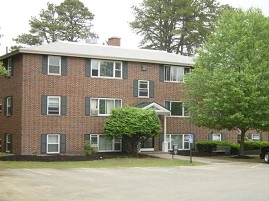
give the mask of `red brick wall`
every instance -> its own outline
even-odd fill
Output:
[[[45,75],[41,73],[42,55],[25,54],[22,56],[16,56],[14,76],[10,78],[0,78],[0,90],[1,98],[6,96],[13,95],[14,99],[14,115],[11,117],[5,117],[0,113],[0,132],[2,140],[4,132],[12,133],[13,137],[13,146],[12,151],[16,154],[40,154],[41,134],[51,133],[56,134],[66,134],[67,143],[66,150],[68,154],[82,154],[84,139],[84,134],[103,134],[103,124],[106,117],[90,116],[85,116],[85,96],[97,98],[121,98],[123,101],[123,105],[134,105],[143,102],[154,101],[164,106],[164,100],[182,100],[183,93],[181,84],[161,82],[159,80],[159,64],[146,64],[148,68],[146,71],[141,70],[141,63],[133,62],[128,62],[128,79],[115,79],[91,78],[85,76],[85,58],[68,58],[68,76],[59,76]],[[187,118],[167,117],[167,134],[177,134],[196,133],[196,140],[207,140],[211,130],[203,128],[196,127],[188,123]],[[46,95],[67,96],[67,115],[63,116],[47,116],[41,115],[41,95]],[[133,79],[148,80],[154,80],[155,98],[141,98],[133,97]],[[227,132],[227,140],[237,141],[236,132]],[[158,148],[159,143],[157,140],[154,147]],[[267,137],[263,140],[268,140],[268,134]]]
[[[22,95],[22,85],[21,87],[22,79],[22,55],[18,55],[13,57],[14,73],[13,71],[14,76],[9,77],[3,76],[0,77],[0,98],[2,99],[3,103],[2,107],[3,109],[1,114],[0,112],[0,131],[1,147],[1,151],[5,151],[5,134],[7,133],[12,135],[12,151],[15,153],[21,153],[21,116],[22,114],[21,109],[22,103],[21,105]],[[13,98],[13,115],[8,117],[7,118],[4,114],[4,99],[8,96],[12,96]]]

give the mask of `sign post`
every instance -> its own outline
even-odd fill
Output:
[[[193,134],[189,134],[189,141],[190,155],[190,163],[192,163],[192,150],[193,138]]]

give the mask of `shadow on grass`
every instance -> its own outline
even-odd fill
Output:
[[[258,163],[263,163],[263,160],[260,159],[259,155],[242,155],[244,156],[237,155],[234,155],[230,156],[214,156],[211,158],[223,160],[227,160],[235,162],[241,162]]]
[[[63,155],[59,154],[43,155],[17,155],[1,153],[0,156],[0,161],[38,161],[43,162],[72,161],[88,161],[101,160],[115,158],[154,158],[151,156],[149,156],[145,154],[129,155],[117,152],[105,153],[100,152],[98,153],[92,154],[87,156],[79,155]]]

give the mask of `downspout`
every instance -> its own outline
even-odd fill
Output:
[[[162,144],[162,151],[164,152],[168,152],[168,142],[166,140],[166,117],[168,116],[164,115],[164,128],[163,126],[164,130],[163,128],[164,134],[164,140]]]

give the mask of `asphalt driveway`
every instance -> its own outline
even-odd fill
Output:
[[[67,201],[167,201],[171,200],[192,201],[259,201],[269,201],[269,165],[262,163],[233,163],[225,161],[216,161],[207,165],[184,167],[161,167],[147,168],[143,167],[125,168],[103,168],[97,169],[87,168],[65,169],[0,169],[0,201]]]

